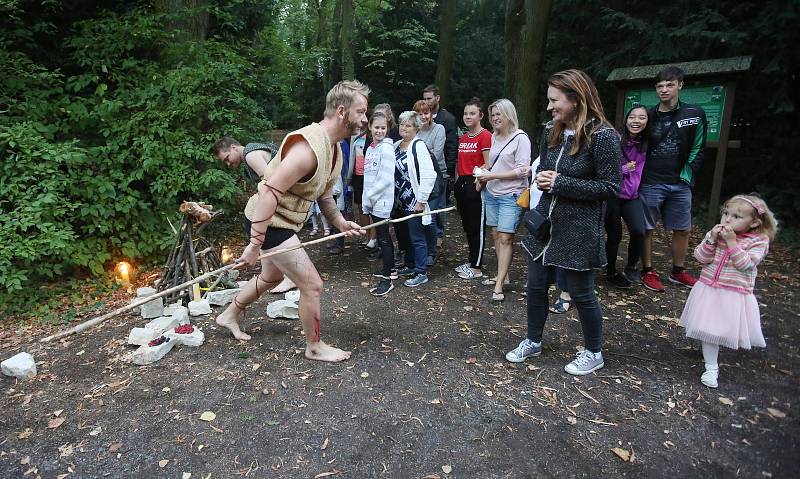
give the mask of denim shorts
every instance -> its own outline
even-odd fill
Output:
[[[484,189],[483,194],[483,198],[486,217],[486,226],[496,227],[498,232],[515,234],[521,218],[522,214],[522,209],[515,203],[521,194],[517,193],[494,196]]]
[[[639,195],[644,210],[645,230],[654,230],[660,217],[666,230],[691,230],[691,221],[692,191],[688,184],[681,182],[675,184],[640,184]]]

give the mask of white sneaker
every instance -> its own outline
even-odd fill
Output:
[[[460,265],[453,270],[458,273],[464,272],[465,274],[466,272],[466,271],[471,269],[469,263],[465,263],[461,265]]]
[[[542,347],[541,343],[536,343],[525,337],[514,350],[508,352],[505,357],[510,362],[517,363],[522,362],[529,357],[537,356],[541,355]]]
[[[564,371],[573,375],[585,375],[603,367],[604,363],[601,352],[595,353],[588,350],[582,350],[576,354],[576,359],[565,366]]]
[[[706,368],[705,372],[701,376],[701,383],[706,386],[710,388],[718,388],[718,379],[719,369]]]

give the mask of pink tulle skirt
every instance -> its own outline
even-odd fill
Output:
[[[679,324],[686,328],[687,337],[727,347],[732,349],[758,347],[766,347],[761,328],[759,307],[755,295],[742,293],[728,289],[713,287],[698,281],[692,289],[685,305]]]

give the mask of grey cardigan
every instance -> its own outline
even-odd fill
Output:
[[[611,126],[598,128],[592,135],[590,145],[584,147],[575,155],[568,154],[575,137],[569,136],[552,149],[547,147],[547,136],[553,126],[551,122],[546,125],[541,144],[541,161],[537,171],[555,170],[558,174],[550,190],[544,193],[535,209],[551,219],[551,235],[547,244],[543,244],[530,234],[523,239],[523,246],[534,259],[541,259],[545,266],[556,266],[572,270],[583,271],[606,265],[603,202],[616,199],[620,189],[621,178],[620,165],[622,154],[619,137]]]

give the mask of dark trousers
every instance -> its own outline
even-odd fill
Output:
[[[395,230],[397,235],[398,245],[401,250],[405,251],[405,267],[412,268],[418,273],[425,273],[427,268],[427,260],[428,254],[426,233],[422,221],[422,217],[416,217],[400,223],[395,223],[396,227]]]
[[[612,276],[616,271],[616,261],[619,247],[622,237],[622,219],[624,219],[630,235],[626,268],[635,268],[640,258],[644,240],[645,228],[644,208],[639,198],[630,200],[618,198],[617,200],[606,202],[605,227],[607,235],[606,248],[607,264],[607,273]]]
[[[599,302],[594,292],[594,271],[577,271],[563,269],[572,300],[578,311],[584,338],[584,347],[591,352],[600,352],[602,345],[602,313]],[[526,255],[528,260],[528,273],[527,290],[528,294],[527,313],[528,330],[527,337],[534,342],[541,342],[545,324],[548,318],[548,289],[556,267],[550,266],[543,266],[541,259],[533,260],[530,255]]]
[[[390,234],[389,225],[388,223],[375,227],[378,245],[380,249],[382,262],[382,274],[388,276],[394,267],[394,246]],[[373,223],[381,222],[384,219],[370,214]]]
[[[456,202],[457,208],[461,218],[469,249],[469,262],[471,267],[476,268],[481,268],[483,256],[482,213],[482,198],[480,192],[475,191],[475,181],[474,177],[468,176],[460,176],[456,181],[454,185],[454,195]]]

